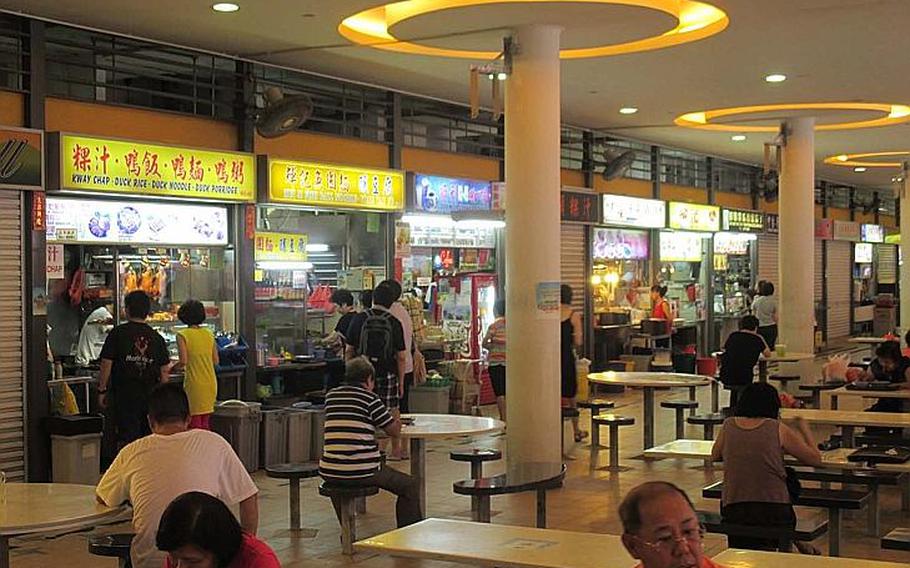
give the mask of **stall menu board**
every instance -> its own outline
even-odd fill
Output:
[[[603,195],[603,223],[607,225],[627,226],[643,228],[664,228],[666,224],[666,204],[662,201],[615,195]]]
[[[592,236],[592,258],[598,260],[643,260],[649,258],[649,236],[647,231],[635,231],[600,228],[594,228]]]
[[[702,239],[708,236],[698,233],[694,233],[677,231],[673,232],[662,231],[660,234],[660,260],[671,262],[696,262],[703,260]]]
[[[270,202],[301,205],[364,210],[395,211],[401,210],[404,205],[404,175],[399,171],[272,159],[268,159],[268,198]]]
[[[730,209],[722,209],[722,227],[724,231],[747,232],[760,232],[764,230],[764,214],[759,211],[750,210]]]
[[[861,224],[861,238],[863,242],[878,243],[883,243],[885,239],[884,228],[883,226],[875,224]]]
[[[821,239],[831,239],[833,236],[833,220],[829,219],[816,219],[814,233],[815,237]]]
[[[854,263],[873,263],[873,245],[870,243],[856,243],[854,246]]]
[[[720,230],[720,210],[717,206],[695,204],[679,202],[669,202],[669,228],[695,231],[704,231],[715,232]]]
[[[769,213],[765,215],[765,222],[766,224],[765,231],[770,234],[779,234],[779,215],[775,214]]]
[[[412,247],[427,247],[468,248],[495,248],[495,229],[489,228],[463,228],[456,225],[447,226],[411,224],[410,233],[410,243]]]
[[[46,239],[51,242],[122,244],[126,243],[199,246],[228,245],[228,222],[226,207],[171,203],[155,203],[136,201],[116,201],[60,198],[50,197],[47,201],[47,220]]]
[[[856,242],[860,241],[860,224],[854,222],[833,220],[833,230],[832,232],[834,240],[844,240]]]
[[[599,196],[596,194],[577,192],[561,191],[561,204],[560,209],[562,221],[585,223],[594,224],[599,222],[600,211],[599,210]]]
[[[253,155],[222,151],[212,151],[164,146],[140,142],[105,139],[59,134],[59,178],[56,183],[58,189],[151,196],[166,196],[225,201],[251,202],[255,200],[256,178],[256,163]]]
[[[420,174],[414,174],[414,191],[415,205],[417,210],[435,213],[447,213],[463,211],[490,210],[492,205],[492,182],[484,181],[450,178]]]
[[[755,236],[747,234],[737,233],[719,232],[714,235],[713,243],[714,247],[713,249],[715,254],[735,255],[746,255],[749,251],[749,244],[755,240]]]
[[[307,253],[308,235],[302,234],[281,233],[257,231],[255,235],[255,261],[307,261]]]

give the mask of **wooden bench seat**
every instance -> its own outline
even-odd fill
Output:
[[[724,523],[720,513],[708,511],[697,511],[699,520],[708,532],[732,536],[762,538],[772,538],[778,540],[781,552],[790,550],[793,541],[801,541],[810,542],[824,535],[828,529],[828,521],[819,515],[814,515],[807,517],[798,517],[795,530],[783,528],[765,527]]]
[[[910,528],[896,528],[881,539],[881,547],[884,549],[910,551]]]

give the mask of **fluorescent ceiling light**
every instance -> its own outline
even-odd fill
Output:
[[[238,4],[234,3],[220,2],[212,5],[212,9],[217,12],[224,13],[228,13],[237,12],[240,8]]]
[[[619,109],[619,114],[629,115],[637,113],[639,109],[635,107],[623,107]]]
[[[746,140],[748,138],[744,135],[740,134],[736,135],[733,135],[731,138],[732,141],[737,142],[741,142]]]
[[[492,229],[503,228],[506,226],[505,221],[488,219],[467,219],[455,223],[456,228],[469,229]]]
[[[329,248],[328,244],[307,244],[305,248],[306,252],[328,252]]]
[[[765,77],[765,81],[771,83],[779,83],[784,81],[787,79],[787,75],[776,73],[774,74],[770,74]]]
[[[313,268],[313,263],[305,261],[256,261],[256,267],[262,270],[308,270]]]
[[[450,216],[444,215],[414,214],[404,214],[401,220],[406,223],[414,225],[444,227],[450,227],[454,226],[455,222]]]
[[[854,170],[854,172],[859,173],[866,172],[868,168],[864,167],[855,167]]]

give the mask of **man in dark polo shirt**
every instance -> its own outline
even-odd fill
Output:
[[[739,331],[733,332],[728,338],[724,345],[724,352],[721,363],[720,380],[731,392],[730,403],[730,410],[735,409],[739,394],[744,388],[753,382],[755,366],[760,356],[770,357],[771,352],[762,336],[758,334],[759,319],[752,315],[747,315],[742,318]]]

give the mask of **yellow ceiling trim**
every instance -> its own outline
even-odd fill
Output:
[[[902,161],[893,162],[891,161],[880,161],[868,160],[868,158],[896,157],[901,156],[910,159],[910,151],[887,151],[885,152],[877,152],[846,154],[841,154],[827,157],[823,160],[825,164],[847,167],[888,168],[902,168]]]
[[[726,123],[720,124],[712,122],[717,119],[743,115],[793,111],[797,112],[812,111],[864,111],[880,113],[879,117],[865,120],[833,123],[816,125],[815,131],[827,131],[859,129],[888,126],[910,121],[910,106],[898,104],[842,102],[832,103],[807,103],[773,104],[733,107],[685,113],[674,120],[677,126],[711,131],[749,133],[773,133],[780,129],[776,126],[761,126]]]
[[[555,2],[633,6],[655,10],[672,16],[677,22],[675,27],[659,35],[623,43],[561,50],[561,59],[577,59],[610,56],[659,49],[699,40],[723,31],[730,22],[725,12],[710,4],[693,0],[407,0],[387,4],[362,11],[346,18],[338,25],[338,33],[353,43],[394,52],[442,57],[487,60],[497,57],[499,51],[478,51],[440,48],[397,39],[390,31],[393,26],[409,19],[445,10],[491,5],[549,3]]]

